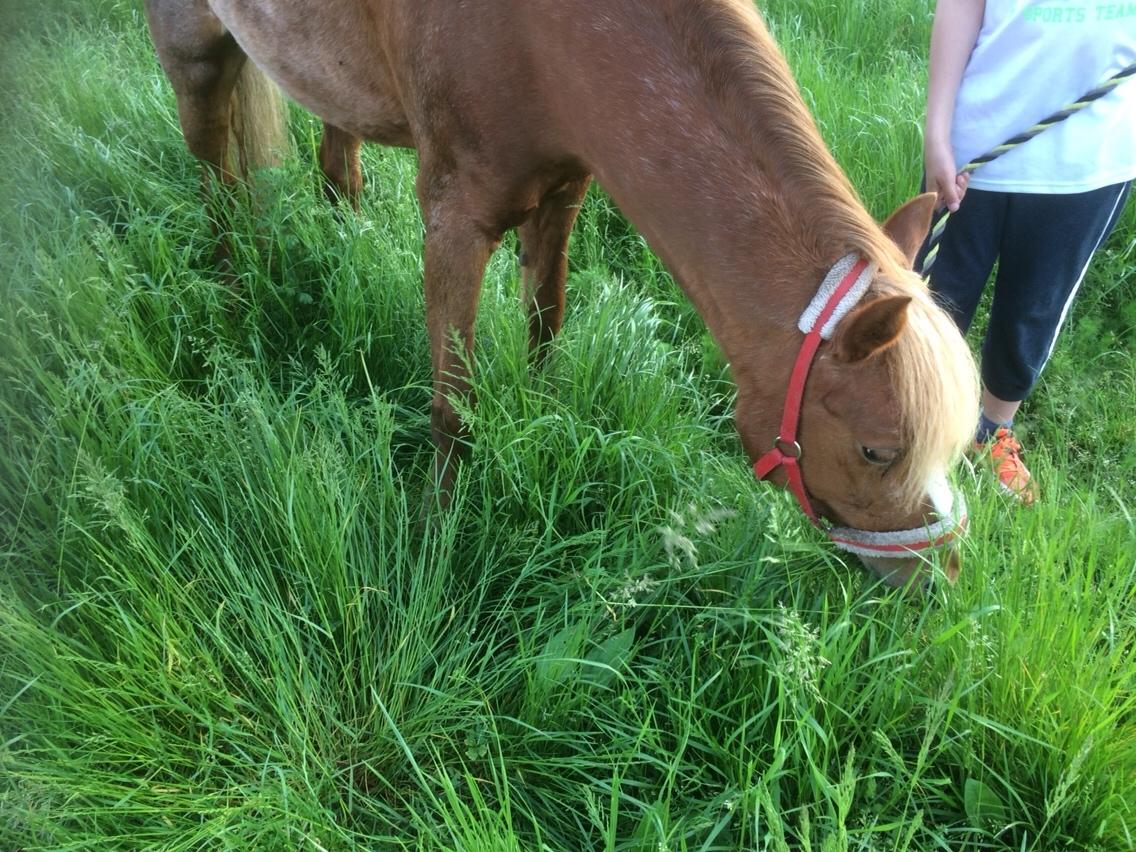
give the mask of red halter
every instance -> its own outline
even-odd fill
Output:
[[[754,473],[759,480],[764,480],[779,467],[784,468],[788,481],[787,486],[810,521],[824,532],[838,547],[862,555],[881,557],[903,557],[919,551],[938,547],[956,537],[966,524],[966,510],[960,493],[947,506],[935,505],[941,519],[925,527],[907,530],[879,532],[832,526],[820,518],[811,505],[800,468],[802,449],[797,439],[797,434],[805,387],[810,369],[821,342],[830,335],[833,318],[839,308],[841,313],[836,322],[858,301],[870,278],[868,261],[862,258],[847,257],[836,263],[829,278],[851,263],[824,302],[820,301],[829,280],[822,283],[821,292],[801,319],[801,329],[805,334],[794,364],[788,385],[779,433],[773,447],[754,463]]]

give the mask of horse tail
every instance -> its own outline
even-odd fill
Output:
[[[232,98],[231,124],[235,158],[241,177],[248,177],[254,169],[278,166],[287,148],[286,105],[282,94],[278,87],[250,61],[246,60],[236,82]]]

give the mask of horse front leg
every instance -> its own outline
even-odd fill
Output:
[[[455,187],[450,175],[440,177],[424,167],[419,171],[418,192],[425,224],[424,281],[427,326],[432,358],[433,396],[431,411],[431,431],[436,446],[435,471],[439,505],[445,509],[451,500],[458,463],[469,454],[469,431],[454,408],[453,400],[458,399],[473,403],[469,372],[473,351],[473,329],[483,275],[487,262],[500,238],[493,236],[471,215],[464,202],[465,195]]]
[[[566,183],[543,197],[537,208],[517,230],[520,243],[520,259],[522,270],[522,298],[528,314],[530,356],[538,366],[547,353],[548,345],[561,328],[565,307],[565,288],[568,265],[567,250],[569,236],[591,179],[590,176]]]

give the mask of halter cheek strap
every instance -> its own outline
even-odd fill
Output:
[[[758,459],[753,468],[758,480],[764,480],[778,467],[784,468],[788,481],[788,487],[807,516],[817,527],[822,525],[812,506],[805,488],[799,462],[802,453],[797,434],[805,387],[812,362],[822,341],[830,338],[837,324],[859,300],[874,275],[874,266],[854,255],[846,255],[837,262],[828,273],[810,304],[800,318],[798,326],[805,335],[791,373],[779,432],[773,448]]]
[[[944,483],[934,500],[939,520],[927,527],[896,531],[878,532],[831,526],[822,520],[812,507],[800,467],[802,449],[798,441],[798,428],[807,378],[817,351],[823,340],[830,339],[839,323],[860,300],[874,276],[876,266],[851,253],[840,259],[822,281],[817,293],[800,318],[798,326],[805,336],[800,347],[790,376],[779,432],[773,447],[754,463],[754,473],[759,480],[766,480],[778,467],[785,470],[788,488],[810,521],[825,532],[838,547],[862,556],[889,557],[909,556],[914,552],[940,546],[953,538],[964,528],[966,521],[965,505],[960,495],[955,499]]]

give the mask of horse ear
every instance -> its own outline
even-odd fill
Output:
[[[882,226],[884,231],[900,249],[907,259],[910,266],[913,262],[928,233],[936,201],[936,193],[924,193],[901,205],[886,221]]]
[[[907,319],[907,307],[911,300],[911,296],[889,296],[875,299],[858,307],[839,324],[834,343],[834,355],[839,360],[851,363],[860,361],[887,348],[896,340],[905,327]]]

